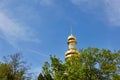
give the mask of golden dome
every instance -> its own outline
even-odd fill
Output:
[[[68,40],[72,40],[70,39],[75,40],[76,40],[76,37],[71,34],[68,38]]]
[[[68,50],[65,54],[66,56],[70,54],[75,54],[73,53],[78,54],[79,54],[79,52],[75,50]]]
[[[65,59],[70,58],[72,56],[77,56],[77,58],[80,53],[78,51],[74,50],[70,50],[66,52],[65,55]]]
[[[77,43],[76,41],[76,37],[71,34],[68,38],[68,43],[67,41],[68,45],[70,43],[74,43],[72,42]]]
[[[68,43],[67,41],[68,46],[68,50],[65,54],[65,59],[67,59],[71,57],[72,56],[76,56],[76,58],[79,54],[79,53],[76,49],[76,43],[77,45],[76,37],[71,34],[72,35],[68,36]]]

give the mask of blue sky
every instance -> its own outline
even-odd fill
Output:
[[[118,50],[120,47],[120,0],[0,0],[0,60],[2,60],[2,56],[13,54],[17,52],[19,52],[23,54],[25,60],[30,64],[31,64],[31,72],[37,73],[41,71],[42,66],[45,61],[49,61],[49,56],[50,54],[55,55],[61,59],[64,60],[64,54],[67,50],[67,38],[70,34],[70,27],[72,24],[73,30],[73,35],[75,35],[77,39],[78,45],[77,43],[77,48],[86,48],[89,46],[101,48],[101,49],[104,48],[112,50]]]

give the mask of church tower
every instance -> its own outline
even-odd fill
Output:
[[[68,50],[65,54],[65,58],[66,60],[72,56],[76,56],[76,58],[79,54],[79,53],[76,49],[76,43],[77,45],[76,37],[72,35],[72,32],[71,34],[68,38],[68,43],[67,41],[68,46]]]

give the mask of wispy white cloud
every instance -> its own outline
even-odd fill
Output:
[[[54,1],[55,0],[40,0],[40,5],[46,6],[50,6],[53,5]]]
[[[94,8],[95,9],[99,7],[102,7],[103,11],[105,11],[105,14],[104,12],[105,16],[106,17],[102,17],[105,18],[102,20],[106,20],[104,19],[108,20],[105,22],[109,22],[106,24],[110,24],[112,26],[120,26],[120,0],[70,0],[72,3],[80,7],[80,9],[87,11],[90,11],[91,9],[91,12],[95,12]]]
[[[120,0],[105,0],[105,6],[107,17],[111,25],[118,26],[120,26]]]
[[[90,0],[71,0],[72,3],[78,5],[79,5],[84,2],[88,2]]]
[[[81,7],[85,9],[86,8],[92,8],[90,7],[95,8],[97,6],[99,6],[102,1],[100,0],[70,0],[72,3]],[[83,7],[83,6],[84,6],[85,7]]]
[[[38,55],[42,57],[45,57],[49,58],[49,57],[48,53],[47,55],[38,51],[34,50],[27,50],[30,52]]]
[[[28,27],[24,26],[19,23],[15,21],[9,16],[6,14],[2,12],[0,12],[0,38],[2,38],[7,41],[7,42],[13,46],[16,46],[17,43],[21,41],[27,41],[38,42],[39,40],[35,38],[33,40],[34,34],[32,33],[32,29]]]

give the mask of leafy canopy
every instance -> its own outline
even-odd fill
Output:
[[[60,59],[55,56],[50,56],[51,63],[50,61],[50,63],[46,62],[45,63],[42,70],[42,73],[40,73],[38,80],[43,80],[41,79],[46,80],[120,80],[120,50],[118,51],[111,52],[110,50],[105,49],[101,49],[88,47],[87,49],[80,49],[80,51],[79,49],[80,55],[77,57],[72,56],[69,60],[67,60],[63,63]],[[50,77],[46,79],[45,79],[46,77]]]

